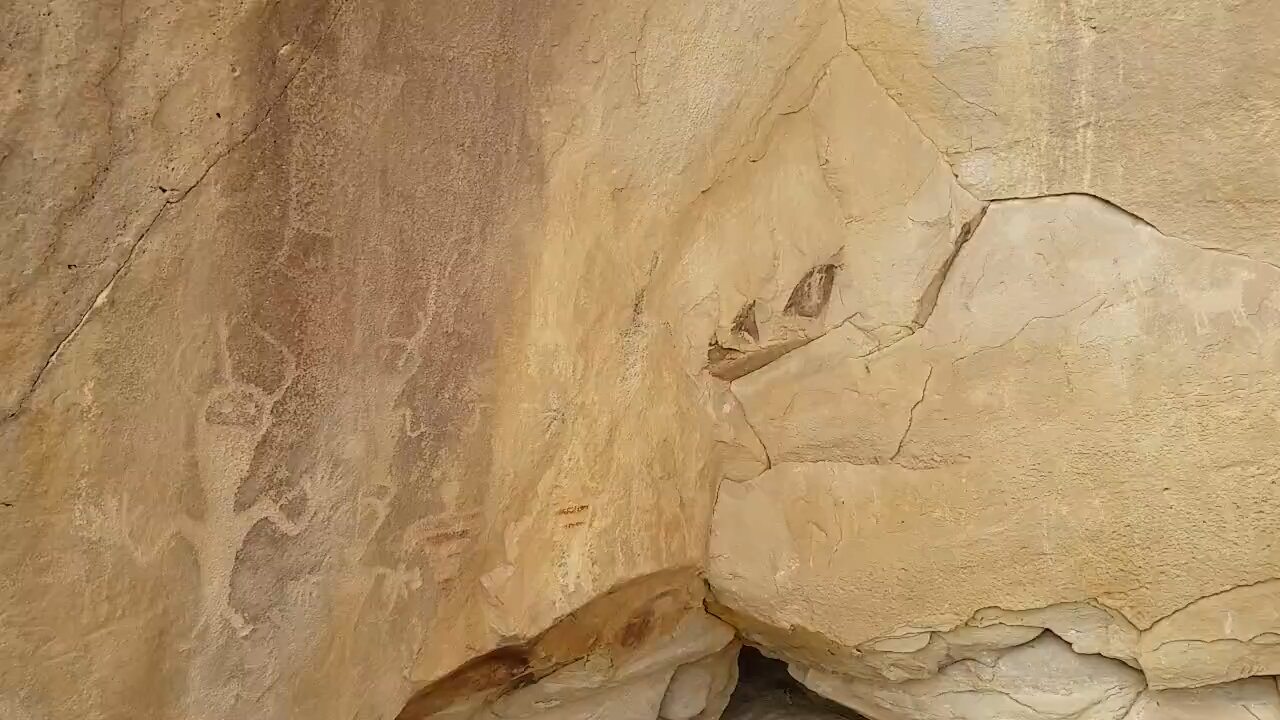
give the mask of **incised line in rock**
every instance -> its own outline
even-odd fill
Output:
[[[765,471],[770,470],[773,466],[771,453],[758,430],[751,421],[744,404],[733,389],[732,383],[726,383],[726,389],[733,397],[736,402],[744,423],[756,438],[765,456]]]
[[[889,463],[896,463],[897,459],[900,455],[904,447],[909,434],[912,429],[914,421],[914,415],[918,407],[922,405],[925,400],[927,395],[927,391],[934,369],[931,364],[922,387],[919,399],[913,404],[909,410],[907,423],[894,451],[893,455],[889,459]]]
[[[1141,628],[1144,632],[1153,628],[1162,622],[1200,602],[1222,596],[1237,590],[1254,587],[1268,583],[1280,581],[1280,578],[1267,578],[1257,581],[1235,585],[1194,599],[1154,620],[1145,628]]]
[[[955,358],[951,361],[953,365],[983,353],[1005,347],[1014,341],[1034,323],[1040,321],[1063,318],[1068,316],[1092,302],[1096,300],[1104,300],[1090,312],[1090,317],[1107,305],[1103,295],[1095,295],[1059,314],[1042,316],[1033,316],[1025,322],[1007,339],[995,345],[982,347]]]
[[[973,688],[974,689],[956,690],[950,690],[937,693],[938,697],[953,695],[992,695],[1001,696],[1006,698],[1015,704],[1029,711],[1038,716],[1042,716],[1048,714],[1043,710],[1033,706],[1019,700],[1008,692],[994,688],[989,689]]]

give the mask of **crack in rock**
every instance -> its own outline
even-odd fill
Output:
[[[1192,599],[1179,607],[1152,621],[1147,627],[1141,629],[1145,632],[1168,620],[1178,614],[1202,602],[1229,594],[1238,590],[1255,587],[1274,582],[1280,581],[1280,578],[1265,578],[1261,580],[1234,585],[1212,593]]]
[[[1108,305],[1103,295],[1095,295],[1061,313],[1052,315],[1039,315],[1031,317],[1020,326],[1009,338],[994,345],[981,347],[954,358],[951,362],[954,365],[981,354],[1006,347],[1017,339],[1035,323],[1043,321],[1066,318],[1087,305],[1098,300],[1103,300],[1090,312],[1088,317],[1091,317]]]
[[[974,235],[986,216],[990,204],[984,204],[975,215],[962,225],[949,255],[937,271],[917,303],[917,310],[913,320],[913,325],[918,328],[924,327],[934,313],[943,287],[962,249]]]
[[[933,366],[929,366],[927,374],[922,387],[919,399],[910,407],[906,426],[898,442],[895,450],[889,459],[890,464],[896,462],[902,451],[913,426],[915,412],[922,405],[926,398],[927,394],[927,390],[934,370]]]
[[[349,0],[337,9],[297,69],[285,82],[280,91],[270,102],[252,127],[215,156],[204,168],[198,177],[186,188],[165,199],[131,244],[125,258],[111,275],[72,329],[57,343],[26,390],[18,397],[12,409],[1,419],[0,423],[11,421],[21,414],[62,351],[77,335],[93,314],[95,310],[104,305],[117,281],[131,265],[145,239],[167,209],[180,203],[205,180],[215,167],[255,136],[279,104],[287,95],[294,82],[307,68],[318,50],[328,37],[339,19],[351,4]]]
[[[734,398],[738,405],[743,422],[755,437],[764,455],[764,461],[765,467],[762,473],[773,468],[772,456],[768,447],[759,431],[752,422],[744,404],[733,389],[731,383],[726,386],[726,391]]]

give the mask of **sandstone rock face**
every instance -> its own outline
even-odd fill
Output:
[[[1280,143],[1280,6],[1266,2],[955,0],[623,0],[609,3],[369,0],[109,4],[15,0],[1,18],[0,119],[0,718],[112,720],[577,718],[711,720],[755,712],[730,701],[741,642],[763,646],[811,687],[875,720],[1017,718],[1165,720],[1280,716],[1280,512],[1276,511],[1280,377]]]
[[[657,258],[675,259],[653,223],[670,219],[646,205],[694,195],[701,178],[679,171],[776,77],[777,61],[761,64],[751,29],[726,42],[713,32],[738,3],[693,9],[674,3],[650,13],[650,40],[636,32],[645,7],[619,4],[605,18],[566,4],[363,2],[337,3],[17,3],[0,21],[11,54],[4,71],[2,310],[0,317],[0,695],[8,716],[112,718],[393,718],[418,691],[501,648],[512,648],[468,681],[487,689],[582,658],[598,641],[595,619],[525,661],[511,658],[591,600],[639,593],[601,615],[638,616],[667,592],[682,592],[702,562],[715,480],[703,382],[669,370],[681,358],[645,289]],[[641,113],[635,88],[697,71],[722,83],[718,96],[689,80]],[[794,11],[777,2],[758,22],[788,25]],[[637,78],[637,43],[648,42],[650,75]],[[779,38],[778,57],[804,33]],[[624,148],[607,136],[650,139]]]
[[[1098,655],[1079,654],[1049,632],[1028,644],[1007,650],[991,661],[961,661],[950,665],[930,678],[900,683],[854,679],[801,668],[792,671],[807,685],[873,718],[897,719],[970,718],[1068,718],[1072,720],[1169,720],[1221,718],[1264,719],[1280,717],[1280,702],[1274,678],[1255,678],[1205,688],[1170,690],[1143,690],[1142,675],[1130,667]]]
[[[659,712],[660,720],[715,720],[721,717],[737,684],[738,676],[738,655],[742,645],[735,640],[716,653],[701,660],[677,668],[666,690]]]
[[[1274,672],[1267,639],[1277,626],[1269,595],[1280,557],[1266,550],[1277,530],[1277,516],[1241,509],[1264,506],[1273,492],[1272,454],[1263,439],[1276,433],[1276,418],[1266,399],[1274,386],[1280,273],[1268,265],[1199,249],[1160,234],[1106,203],[1084,196],[994,203],[954,264],[928,324],[914,335],[868,357],[844,350],[845,339],[833,333],[733,384],[775,466],[749,482],[722,487],[712,535],[712,582],[722,603],[772,628],[805,627],[849,650],[849,660],[884,639],[993,621],[1049,627],[1088,651],[1134,660],[1155,687],[1188,687]],[[1008,618],[991,610],[1063,607],[1093,607],[1092,617],[1056,622],[1050,613]],[[948,578],[946,594],[928,591],[942,577]]]

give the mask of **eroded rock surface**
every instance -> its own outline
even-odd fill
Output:
[[[754,480],[722,486],[713,524],[711,578],[718,600],[761,630],[802,628],[823,638],[852,672],[887,639],[916,636],[922,644],[898,654],[935,655],[923,633],[992,622],[1051,627],[1082,650],[1133,661],[1156,687],[1190,687],[1274,672],[1268,638],[1279,626],[1268,598],[1280,557],[1271,551],[1278,518],[1259,509],[1275,491],[1274,457],[1264,440],[1278,430],[1268,397],[1275,392],[1280,273],[1269,265],[1204,250],[1165,236],[1113,206],[1085,195],[994,203],[954,264],[929,322],[916,334],[872,356],[843,350],[844,339],[832,333],[732,385],[774,464]],[[1057,607],[1077,614],[996,611]]]

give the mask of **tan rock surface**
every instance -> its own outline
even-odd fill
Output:
[[[787,656],[872,681],[930,682],[963,662],[994,662],[1047,627],[1076,649],[1132,663],[1157,687],[1197,686],[1277,672],[1275,504],[1276,280],[1276,250],[1276,11],[1266,3],[1087,3],[1058,8],[1028,0],[731,0],[592,3],[372,2],[16,3],[0,15],[0,218],[0,717],[126,720],[463,718],[554,709],[519,704],[552,689],[562,717],[688,715],[709,674],[703,720],[717,715],[732,682],[728,652],[673,660],[652,646],[700,612],[706,568],[725,616]],[[991,204],[993,197],[1089,191],[1151,219],[1168,237],[1101,201],[1080,196]],[[573,675],[591,659],[608,658],[608,673]]]
[[[718,600],[747,622],[816,633],[856,664],[857,648],[879,639],[964,625],[987,607],[1022,611],[1080,602],[1114,613],[1110,622],[1081,618],[1092,639],[1072,637],[1071,622],[1038,621],[1089,647],[1149,667],[1153,686],[1186,686],[1272,673],[1268,639],[1275,628],[1268,580],[1280,574],[1276,517],[1266,510],[1275,492],[1276,458],[1268,440],[1279,431],[1270,398],[1275,394],[1280,270],[1172,240],[1098,199],[1074,196],[994,204],[952,268],[932,316],[922,331],[872,356],[839,352],[844,340],[833,333],[732,384],[775,465],[749,483],[722,485],[713,525],[710,578]],[[1222,642],[1221,655],[1184,646]]]
[[[1079,655],[1053,634],[1047,632],[1034,641],[1006,651],[991,663],[964,661],[950,665],[934,677],[902,683],[864,681],[801,668],[793,670],[797,678],[816,691],[875,720],[983,720],[994,717],[1003,720],[1123,720],[1144,687],[1141,673],[1118,662],[1095,655]]]
[[[702,366],[710,330],[689,351],[665,314],[681,235],[668,231],[673,207],[697,197],[763,114],[782,70],[816,28],[813,9],[788,3],[614,4],[604,12],[553,3],[393,3],[206,3],[198,7],[19,4],[0,21],[20,64],[5,64],[3,287],[0,506],[0,697],[15,716],[109,718],[392,718],[415,692],[501,647],[523,647],[579,607],[622,586],[642,589],[642,607],[685,583],[667,574],[701,565],[716,474],[701,381],[670,368]],[[573,661],[591,642],[549,649],[549,664]]]
[[[140,240],[221,160],[253,136],[328,35],[343,8],[339,3],[287,1],[279,3],[141,3],[126,8],[123,4],[14,2],[7,6],[1,29],[9,59],[2,74],[4,133],[0,143],[0,209],[7,226],[0,253],[0,329],[7,349],[0,357],[0,418],[13,416],[46,369],[46,362],[94,305],[105,301],[122,267],[138,253]]]
[[[1274,263],[1280,260],[1275,240],[1280,229],[1280,146],[1274,141],[1280,128],[1280,79],[1272,70],[1280,60],[1280,39],[1270,30],[1280,25],[1280,6],[1269,2],[1176,2],[1117,0],[1059,3],[1026,0],[843,0],[849,37],[875,75],[948,158],[962,184],[984,200],[1074,192],[1100,195],[1143,217],[1167,233],[1206,246],[1242,252]]]
[[[663,698],[659,714],[660,720],[718,720],[724,711],[737,684],[738,678],[738,659],[741,643],[735,640],[716,653],[700,660],[677,668]]]
[[[596,649],[588,656],[561,669],[533,684],[506,694],[475,716],[476,720],[520,719],[555,720],[657,720],[661,709],[668,707],[667,699],[674,676],[709,658],[733,641],[734,632],[731,627],[697,610],[666,633],[657,633],[632,649],[623,645],[611,654]],[[690,720],[703,710],[712,687],[709,681],[702,691],[702,708],[687,717],[672,720]]]
[[[1254,675],[1280,675],[1280,580],[1267,580],[1254,584],[1238,586],[1195,601],[1173,614],[1159,621],[1143,634],[1139,646],[1139,656],[1152,687],[1191,687],[1225,682]]]

